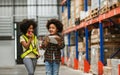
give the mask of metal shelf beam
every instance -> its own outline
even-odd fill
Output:
[[[101,13],[98,17],[90,19],[91,20],[85,21],[80,23],[80,25],[72,27],[69,28],[63,31],[64,34],[67,34],[68,33],[76,30],[79,29],[86,27],[89,25],[91,25],[95,23],[97,23],[106,19],[113,17],[117,15],[120,15],[120,7],[116,7],[118,8],[113,9],[110,11],[106,13],[102,14]]]

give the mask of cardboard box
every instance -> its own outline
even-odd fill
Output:
[[[112,75],[112,67],[104,66],[103,69],[103,75]]]

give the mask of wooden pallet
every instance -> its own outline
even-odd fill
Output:
[[[85,20],[86,19],[82,19],[81,21],[80,19],[80,22],[84,22]]]
[[[94,18],[98,16],[98,13],[99,9],[97,8],[93,10],[91,10],[90,15],[89,17],[92,18]]]
[[[99,9],[100,8],[96,8],[92,10],[91,9],[90,13],[96,13]]]
[[[87,15],[89,16],[85,17],[85,21],[87,21],[91,19],[91,15]]]
[[[110,11],[109,7],[107,6],[103,6],[105,7],[101,8],[99,13],[102,14],[106,13],[106,12]]]
[[[120,6],[120,2],[116,2],[118,3],[112,4],[111,6],[107,7],[111,10]]]
[[[91,68],[89,73],[93,75],[97,75],[98,74],[94,74],[91,70]]]
[[[99,15],[98,11],[94,13],[92,13],[91,12],[90,17],[93,18],[97,17]]]

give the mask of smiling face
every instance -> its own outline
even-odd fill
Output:
[[[30,26],[27,31],[27,33],[33,33],[34,29],[33,30],[33,25],[30,25]]]
[[[49,27],[49,29],[48,29],[51,35],[57,34],[58,30],[54,24],[50,24]]]

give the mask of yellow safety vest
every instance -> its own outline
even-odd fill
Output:
[[[40,55],[39,54],[37,50],[37,49],[36,45],[35,47],[36,43],[37,40],[35,39],[37,39],[35,35],[34,38],[34,48],[32,44],[30,44],[29,49],[25,51],[25,52],[21,54],[21,58],[23,58],[27,55],[32,52],[36,55]],[[24,35],[22,35],[23,37],[26,41],[27,42],[28,42],[28,38]]]

